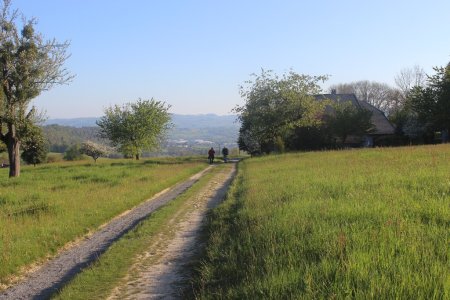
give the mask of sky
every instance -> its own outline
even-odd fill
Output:
[[[52,118],[98,117],[103,115],[104,109],[112,105],[153,98],[170,104],[172,114],[230,114],[235,106],[245,103],[239,94],[239,86],[251,78],[250,74],[260,72],[262,68],[281,74],[290,71],[312,75],[331,75],[330,79],[323,85],[325,91],[333,84],[364,80],[378,81],[394,85],[394,77],[403,69],[418,65],[431,75],[433,66],[445,66],[450,60],[450,0],[407,1],[399,0],[356,1],[342,0],[290,1],[284,0],[260,1],[130,0],[12,0],[12,4],[28,18],[35,17],[38,21],[36,29],[49,39],[55,38],[59,41],[70,41],[70,57],[65,65],[76,77],[69,85],[57,86],[34,99],[33,104]]]

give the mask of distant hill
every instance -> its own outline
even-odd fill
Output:
[[[206,128],[229,127],[234,127],[238,128],[239,125],[236,121],[238,116],[234,115],[223,115],[223,116],[212,114],[186,115],[172,114],[172,121],[176,128]],[[81,118],[59,119],[50,119],[45,122],[44,121],[44,125],[50,125],[54,124],[62,126],[67,126],[79,128],[86,127],[96,127],[96,121],[100,119],[96,117],[89,117],[87,118]]]
[[[99,129],[97,126],[77,128],[77,127],[57,125],[56,123],[51,125],[47,125],[42,127],[44,136],[45,136],[48,142],[49,146],[51,152],[64,152],[72,145],[81,143],[84,141],[89,140],[94,141],[100,143],[107,143],[107,141],[98,138],[98,133]]]
[[[79,118],[59,119],[49,119],[44,122],[44,126],[49,125],[54,125],[67,126],[79,128],[86,127],[96,127],[96,121],[100,119],[101,118],[93,117],[90,117],[86,118]]]
[[[221,147],[226,146],[230,148],[236,148],[239,129],[239,124],[235,115],[218,116],[214,114],[194,115],[181,115],[173,114],[172,119],[174,127],[168,134],[166,143],[162,152],[170,155],[201,154],[210,147]],[[98,127],[95,122],[100,118],[91,118],[55,119],[50,119],[46,121],[43,127],[44,133],[49,143],[51,151],[58,152],[64,152],[71,145],[79,143],[85,140],[92,140],[102,143],[107,143],[107,141],[99,140],[97,136],[98,132]]]

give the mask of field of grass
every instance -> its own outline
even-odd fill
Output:
[[[29,166],[23,167],[21,177],[8,179],[8,169],[0,169],[0,211],[0,284],[6,284],[25,267],[55,253],[67,243],[92,231],[115,216],[149,198],[158,192],[185,179],[206,167],[206,161],[187,158],[173,159],[166,158],[137,161],[103,159],[96,164],[85,161],[70,163],[55,163],[35,167]]]
[[[240,163],[238,177],[229,193],[229,199],[213,212],[209,219],[209,235],[207,255],[201,266],[198,281],[198,298],[271,299],[450,299],[450,145],[288,154],[249,159]]]

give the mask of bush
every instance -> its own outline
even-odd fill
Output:
[[[81,152],[80,151],[80,145],[76,144],[77,145],[70,146],[66,151],[64,155],[64,159],[70,161],[81,160],[83,157]]]
[[[28,164],[32,164],[34,165],[47,162],[48,146],[43,136],[41,128],[36,126],[30,126],[27,131],[27,135],[23,139],[22,143],[23,151],[20,157]]]

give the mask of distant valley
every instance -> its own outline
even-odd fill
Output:
[[[239,128],[239,124],[236,122],[238,116],[234,115],[226,115],[206,114],[190,115],[172,114],[172,122],[176,128],[207,128],[228,127]],[[87,117],[85,118],[71,118],[49,119],[44,122],[44,125],[50,125],[54,124],[63,126],[67,126],[79,128],[86,127],[96,127],[96,121],[100,119],[99,117]]]
[[[239,124],[235,115],[229,115],[221,116],[213,114],[193,115],[183,115],[173,114],[172,119],[173,127],[168,134],[167,139],[161,149],[156,153],[146,153],[149,155],[181,155],[204,154],[208,148],[213,147],[217,148],[225,146],[229,148],[237,148],[237,142],[239,128]],[[107,144],[107,141],[98,139],[97,135],[98,129],[96,122],[99,118],[92,117],[92,118],[50,119],[45,122],[43,127],[44,133],[49,143],[51,152],[63,152],[70,146],[81,142],[85,140],[93,140],[97,142]]]

